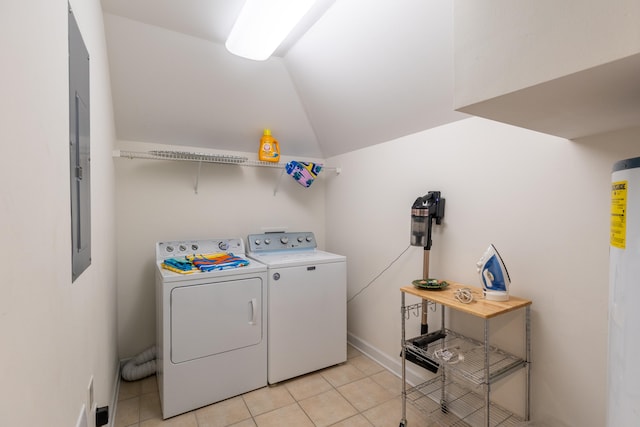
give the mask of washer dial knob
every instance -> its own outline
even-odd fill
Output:
[[[280,240],[281,243],[283,244],[287,244],[289,240],[288,237],[282,237]]]
[[[220,250],[226,250],[230,247],[229,246],[228,242],[224,241],[220,241],[222,242],[219,242],[218,246]]]

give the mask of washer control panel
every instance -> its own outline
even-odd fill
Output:
[[[242,238],[231,238],[227,239],[190,240],[178,241],[157,242],[156,246],[156,260],[163,260],[168,258],[179,257],[194,254],[206,254],[224,252],[230,252],[236,255],[242,256],[245,252],[244,242]]]
[[[273,233],[254,234],[250,234],[247,239],[249,252],[257,253],[261,252],[274,251],[305,249],[315,249],[317,245],[315,237],[312,232],[271,232]]]

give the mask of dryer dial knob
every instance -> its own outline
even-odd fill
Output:
[[[298,242],[302,243],[304,241],[304,237],[303,236],[299,236],[297,239]]]
[[[309,236],[306,236],[306,240],[307,242],[311,242],[313,239],[311,235],[307,235]]]
[[[257,245],[260,245],[261,244],[261,240],[260,239],[257,239],[253,242]]]
[[[277,273],[277,272],[273,274],[273,279],[275,280],[279,280],[280,278],[280,273]]]
[[[281,243],[283,244],[287,244],[288,242],[288,238],[286,237],[282,237],[280,240]]]
[[[187,246],[182,244],[180,245],[179,246],[179,251],[183,252],[187,250]]]
[[[166,251],[170,253],[174,251],[174,250],[173,246],[167,246],[166,249]]]
[[[191,248],[193,251],[197,251],[199,247],[197,244],[193,244],[192,243]]]
[[[222,241],[224,242],[219,242],[218,246],[220,250],[226,250],[230,247],[229,246],[228,242],[226,242]]]
[[[265,244],[268,245],[272,242],[271,241],[269,238],[266,238],[264,241]]]

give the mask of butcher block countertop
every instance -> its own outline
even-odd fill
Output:
[[[400,288],[401,292],[413,295],[432,302],[485,319],[491,318],[511,311],[523,308],[532,304],[533,301],[509,295],[509,301],[490,301],[484,299],[482,288],[470,286],[458,283],[447,281],[450,284],[445,289],[433,290],[420,289],[412,285],[406,286]],[[462,288],[466,288],[470,289],[474,299],[471,303],[466,304],[459,301],[455,298],[455,291]]]

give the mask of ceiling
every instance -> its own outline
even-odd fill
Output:
[[[271,59],[259,62],[239,58],[225,51],[224,42],[243,3],[238,0],[101,0],[104,13],[117,137],[126,140],[248,152],[256,151],[263,128],[271,128],[284,156],[326,158],[373,145],[464,118],[464,114],[453,111],[453,5],[449,0],[322,0],[312,15],[322,15],[315,24],[303,23]]]

